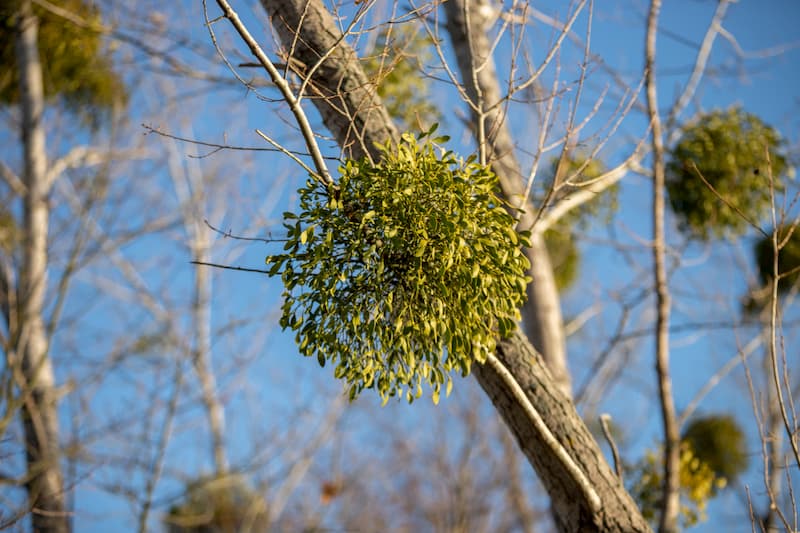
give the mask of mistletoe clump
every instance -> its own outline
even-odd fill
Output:
[[[381,146],[381,160],[376,165],[366,159],[345,161],[338,184],[330,186],[311,179],[300,191],[300,214],[284,213],[288,232],[285,253],[267,258],[272,276],[280,273],[285,287],[280,326],[294,330],[300,353],[335,365],[334,376],[347,382],[351,399],[365,389],[376,389],[385,402],[389,397],[405,393],[409,401],[422,395],[422,382],[428,383],[436,403],[443,383],[448,393],[452,385],[450,371],[456,369],[467,376],[473,361],[482,362],[494,351],[497,335],[508,336],[515,329],[528,280],[525,274],[529,264],[520,247],[527,245],[527,234],[518,234],[509,207],[495,194],[497,178],[486,166],[476,163],[473,157],[464,161],[436,146],[448,138],[430,139],[433,129],[416,137],[406,133],[397,147]]]
[[[800,234],[795,227],[782,227],[777,230],[777,236],[779,249],[777,254],[778,272],[779,279],[778,286],[778,292],[783,295],[794,286],[800,276]],[[760,279],[766,285],[771,285],[774,277],[774,266],[775,252],[771,235],[761,238],[755,245],[755,257]]]
[[[700,240],[707,240],[711,237],[734,237],[742,234],[748,227],[748,219],[756,223],[768,213],[771,205],[771,185],[776,190],[782,190],[782,175],[790,169],[783,153],[784,143],[776,130],[765,124],[757,117],[735,107],[727,110],[717,110],[701,116],[685,128],[681,138],[670,154],[666,183],[673,212],[677,215],[681,228],[689,235]]]

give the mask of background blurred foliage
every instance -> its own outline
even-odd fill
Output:
[[[109,50],[104,47],[103,34],[91,28],[100,25],[101,19],[98,8],[82,0],[54,0],[54,4],[86,22],[89,27],[82,27],[34,3],[34,12],[39,21],[38,42],[45,94],[48,100],[60,99],[67,109],[88,125],[97,128],[112,108],[127,103],[127,95],[123,81],[115,71]],[[16,12],[20,0],[6,0],[0,3],[0,64],[4,65],[0,73],[0,104],[15,104],[19,99],[19,80],[16,65],[15,36]]]
[[[777,131],[764,123],[757,117],[736,107],[725,110],[717,110],[701,115],[686,125],[678,142],[669,155],[666,183],[672,210],[676,214],[681,230],[691,237],[701,240],[739,236],[747,230],[748,223],[741,214],[754,223],[758,223],[768,214],[770,207],[770,175],[774,180],[774,188],[777,192],[783,189],[782,179],[790,172],[784,152],[784,143]]]
[[[800,267],[800,237],[796,227],[778,229],[777,237],[779,249],[777,254],[779,279],[778,288],[779,293],[785,293],[794,286],[800,275],[800,271],[796,270]],[[754,253],[760,279],[766,286],[770,286],[773,279],[775,254],[771,235],[759,239],[755,246]],[[785,240],[785,245],[780,246]]]
[[[544,236],[546,245],[553,269],[554,278],[558,289],[563,292],[569,289],[578,278],[580,266],[580,252],[574,234],[562,224],[560,223],[545,232]]]
[[[688,425],[681,439],[680,468],[681,521],[684,527],[690,527],[706,519],[706,509],[709,501],[747,469],[748,461],[745,436],[735,419],[728,415],[711,415],[696,419]],[[642,461],[627,469],[632,475],[631,494],[639,504],[645,517],[654,524],[658,516],[663,492],[663,463],[662,452],[648,451]]]
[[[169,533],[235,533],[241,531],[266,531],[264,524],[268,523],[266,503],[258,493],[249,487],[241,476],[226,475],[214,477],[203,477],[189,483],[183,496],[183,501],[172,506],[163,519]]]
[[[592,200],[571,211],[564,216],[544,234],[545,242],[552,263],[556,284],[559,290],[563,292],[569,289],[578,278],[580,270],[580,250],[577,244],[577,234],[586,231],[592,221],[600,219],[604,224],[609,222],[618,208],[618,184],[613,184]],[[542,194],[542,202],[547,192],[555,185],[557,189],[553,193],[551,202],[562,199],[580,190],[580,183],[599,177],[607,170],[600,160],[577,153],[558,159],[554,159],[551,163],[547,178],[544,183],[546,189]]]
[[[433,124],[441,121],[442,115],[432,102],[428,84],[423,72],[423,67],[433,56],[433,43],[418,23],[409,22],[386,26],[381,29],[374,46],[363,62],[363,66],[368,76],[377,86],[378,93],[391,116],[406,130],[425,131]]]
[[[696,457],[709,466],[718,477],[724,478],[729,482],[734,480],[748,468],[748,459],[746,441],[744,433],[739,425],[731,415],[711,415],[695,419],[684,429],[683,441],[689,444]]]

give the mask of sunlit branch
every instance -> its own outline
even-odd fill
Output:
[[[291,110],[297,122],[315,165],[317,172],[311,174],[327,185],[333,184],[333,179],[322,156],[313,131],[303,110],[285,78],[279,73],[277,69],[254,38],[249,32],[237,14],[226,0],[216,0],[224,15],[231,23],[237,32],[253,54],[269,74],[272,81],[280,91]],[[215,45],[219,49],[216,38],[211,30],[211,24],[208,20],[208,27]],[[206,0],[203,0],[203,5],[206,6]]]

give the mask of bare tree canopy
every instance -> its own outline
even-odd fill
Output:
[[[0,529],[43,531],[487,531],[796,531],[800,460],[798,337],[799,245],[797,79],[800,43],[792,38],[800,7],[647,0],[494,3],[487,0],[411,2],[288,0],[125,3],[114,0],[12,0],[0,6],[0,289]]]

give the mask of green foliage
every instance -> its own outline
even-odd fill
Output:
[[[717,477],[732,481],[747,469],[748,463],[745,435],[733,417],[726,415],[713,415],[693,420],[686,429],[682,440],[690,445],[697,458],[709,466]]]
[[[577,152],[569,154],[564,159],[554,158],[551,162],[549,177],[545,181],[545,187],[549,189],[555,181],[558,190],[555,194],[556,201],[567,197],[583,189],[581,184],[597,178],[606,172],[606,166],[598,159]],[[583,229],[587,227],[589,222],[598,218],[607,221],[611,218],[618,208],[618,184],[614,184],[603,191],[590,201],[585,203],[565,216],[560,222]]]
[[[225,476],[223,477],[204,477],[189,483],[186,489],[183,502],[172,506],[164,519],[170,533],[233,533],[244,530],[251,531],[254,525],[264,524],[267,518],[267,512],[264,500],[249,487],[242,478],[235,476]]]
[[[780,277],[778,285],[778,291],[783,294],[797,282],[800,271],[796,270],[800,265],[800,236],[796,228],[787,240],[786,230],[778,230],[778,246],[785,240],[785,244],[778,252],[778,272]],[[771,236],[761,238],[756,244],[754,251],[760,278],[765,285],[771,284],[773,277],[774,250]]]
[[[552,264],[557,287],[562,292],[570,288],[577,279],[580,269],[580,252],[576,240],[576,232],[586,230],[591,220],[602,219],[609,220],[617,208],[618,186],[615,184],[593,199],[567,214],[543,235]],[[558,157],[551,162],[550,177],[545,183],[548,188],[552,186],[555,177],[557,183],[570,178],[573,174],[578,173],[577,177],[570,180],[579,182],[593,179],[605,173],[605,166],[597,159],[590,159],[581,155],[566,158],[560,165]],[[558,199],[564,198],[578,191],[580,187],[562,185],[554,196]]]
[[[449,372],[455,368],[467,375],[474,360],[482,363],[495,348],[497,335],[508,336],[515,329],[528,280],[525,274],[529,264],[520,247],[527,245],[527,236],[516,233],[509,206],[496,195],[497,177],[472,157],[464,161],[434,145],[447,139],[429,139],[435,127],[416,138],[406,133],[397,147],[382,146],[382,160],[374,167],[367,159],[345,161],[338,186],[326,186],[311,179],[300,191],[300,214],[285,213],[288,240],[282,254],[266,258],[272,275],[281,274],[285,289],[281,326],[294,329],[301,354],[336,364],[334,376],[347,382],[351,399],[367,388],[376,389],[383,399],[405,392],[409,402],[422,394],[422,382],[430,384],[436,402],[444,383],[448,393],[452,384]]]
[[[111,57],[103,47],[102,35],[96,31],[79,26],[34,4],[34,12],[39,20],[38,43],[46,99],[60,98],[69,110],[94,127],[98,126],[103,113],[126,102],[126,93],[122,80],[113,69]],[[4,1],[0,7],[0,64],[5,66],[0,72],[0,103],[13,104],[19,100],[19,78],[17,68],[7,68],[16,64],[15,51],[15,31],[16,12],[19,0]],[[99,11],[95,5],[84,0],[61,0],[54,3],[90,24],[100,25],[101,20]]]
[[[21,233],[12,214],[0,205],[0,251],[10,254],[21,240]]]
[[[432,41],[421,29],[418,24],[407,23],[386,26],[380,31],[373,51],[363,64],[365,72],[377,84],[377,91],[392,118],[400,122],[404,129],[425,129],[442,118],[440,112],[431,102],[428,85],[424,77],[420,75],[423,65],[431,58]]]
[[[688,442],[682,442],[680,452],[680,517],[683,527],[690,527],[705,520],[707,504],[727,482],[725,478],[718,477],[712,468],[699,457]],[[639,505],[645,518],[653,524],[657,518],[661,503],[663,491],[663,470],[661,453],[648,452],[643,461],[638,464],[635,469],[636,478],[630,492]]]
[[[744,434],[733,417],[726,415],[711,415],[691,421],[682,436],[680,454],[681,519],[685,528],[704,520],[707,504],[720,490],[746,470],[748,461]],[[646,519],[654,523],[660,506],[663,492],[663,459],[660,453],[648,452],[643,460],[634,468],[635,478],[631,493],[639,504]]]
[[[564,224],[558,224],[553,228],[544,233],[545,242],[551,262],[556,285],[559,291],[564,291],[570,288],[578,277],[580,264],[580,251],[577,246],[573,232],[565,230]]]
[[[694,238],[704,240],[741,235],[749,225],[736,210],[730,208],[726,202],[732,205],[752,221],[759,221],[767,214],[770,207],[770,173],[774,178],[775,190],[781,190],[781,178],[788,169],[787,162],[782,152],[783,143],[777,131],[765,124],[755,116],[735,107],[726,110],[717,110],[701,116],[684,128],[682,137],[671,152],[667,166],[667,187],[671,206],[683,231]],[[704,183],[703,179],[713,187],[716,194]],[[769,149],[769,165],[765,154]]]

